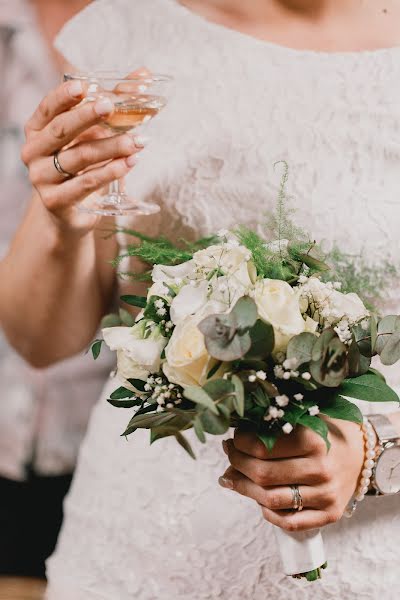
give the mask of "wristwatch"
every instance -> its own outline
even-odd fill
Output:
[[[373,469],[372,480],[372,486],[376,490],[375,495],[388,495],[400,493],[400,435],[386,415],[378,414],[375,415],[368,415],[368,419],[377,434],[379,445],[375,465]]]

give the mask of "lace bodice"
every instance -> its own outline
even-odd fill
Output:
[[[177,90],[167,110],[150,125],[152,140],[127,183],[134,194],[158,200],[162,208],[160,219],[144,219],[138,226],[173,237],[195,237],[238,222],[258,224],[276,199],[280,176],[273,163],[284,158],[290,166],[289,191],[298,210],[297,219],[315,238],[338,242],[347,252],[364,253],[373,264],[388,258],[398,260],[398,229],[400,221],[400,49],[335,54],[295,51],[258,40],[204,21],[172,0],[99,0],[65,28],[58,43],[71,62],[82,68],[130,70],[144,64],[155,71],[175,74]],[[400,534],[399,498],[367,499],[351,521],[344,520],[325,530],[330,566],[323,580],[312,586],[282,577],[271,527],[262,520],[255,503],[218,488],[216,481],[227,465],[218,439],[211,439],[205,447],[196,447],[198,462],[191,461],[168,439],[149,447],[146,433],[136,432],[127,443],[118,436],[126,423],[127,413],[108,406],[103,397],[96,410],[82,451],[76,479],[66,505],[66,521],[58,548],[49,562],[49,599],[222,600],[293,600],[300,595],[305,600],[398,598],[399,583],[394,538]],[[387,296],[386,309],[399,310],[395,288]],[[399,382],[398,369],[390,370],[392,383]]]

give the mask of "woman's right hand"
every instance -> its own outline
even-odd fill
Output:
[[[88,214],[75,210],[75,205],[92,193],[99,190],[114,180],[124,177],[135,164],[135,155],[143,146],[136,146],[133,136],[126,134],[108,136],[106,132],[97,127],[113,110],[113,103],[107,98],[100,98],[93,102],[87,102],[78,107],[85,94],[80,81],[71,81],[62,84],[45,97],[26,125],[25,129],[26,139],[21,155],[23,161],[29,170],[30,181],[38,193],[44,206],[59,228],[82,235],[92,230],[99,219],[96,215]],[[55,152],[59,152],[59,162],[64,170],[77,175],[68,180],[56,170],[53,160]]]

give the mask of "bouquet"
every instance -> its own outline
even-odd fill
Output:
[[[128,436],[142,428],[150,430],[150,442],[171,436],[194,458],[193,451],[184,433],[192,427],[199,441],[206,444],[206,434],[222,435],[231,427],[250,427],[270,451],[280,436],[288,435],[299,425],[310,428],[324,439],[329,450],[327,417],[362,423],[363,418],[359,409],[349,398],[376,402],[400,400],[380,373],[371,367],[371,358],[378,353],[384,365],[394,364],[400,357],[400,317],[393,315],[378,318],[354,292],[341,289],[344,283],[331,278],[329,269],[316,244],[291,224],[283,206],[283,179],[277,214],[269,224],[268,232],[276,232],[277,238],[269,243],[254,230],[241,226],[193,244],[183,243],[179,248],[163,238],[154,239],[129,231],[139,239],[128,248],[128,255],[142,257],[150,266],[151,285],[146,297],[130,295],[121,297],[123,302],[142,309],[136,319],[123,308],[118,315],[108,315],[103,322],[103,339],[94,341],[92,352],[97,358],[103,341],[117,354],[117,373],[122,385],[112,393],[109,401],[114,407],[134,409],[123,435]],[[320,532],[290,533],[277,529],[278,540],[286,574],[318,579],[327,562]]]

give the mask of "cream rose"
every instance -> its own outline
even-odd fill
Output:
[[[162,335],[156,326],[148,337],[144,340],[144,333],[146,324],[144,320],[134,325],[132,328],[124,327],[115,327],[103,329],[102,333],[105,342],[110,349],[117,352],[117,363],[118,375],[125,379],[134,378],[144,379],[151,373],[156,373],[160,370],[161,356],[163,350],[168,340]]]
[[[256,282],[254,296],[260,318],[273,326],[275,337],[274,353],[286,351],[287,345],[292,337],[306,331],[306,324],[300,311],[298,296],[290,285],[286,281],[267,279]]]
[[[198,328],[199,322],[208,315],[217,312],[216,306],[211,303],[200,313],[194,316],[189,316],[177,325],[165,350],[166,360],[163,364],[163,369],[166,376],[170,381],[184,387],[192,385],[197,385],[202,386],[207,380],[207,375],[217,361],[209,355],[205,346],[204,337]],[[222,366],[213,377],[220,377],[226,370],[226,366]]]

